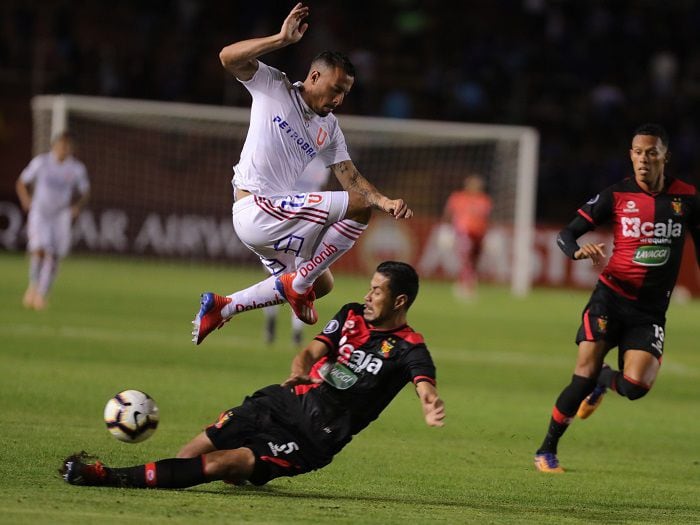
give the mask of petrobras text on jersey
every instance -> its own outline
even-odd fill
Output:
[[[664,223],[641,222],[640,217],[621,217],[622,233],[624,237],[640,238],[641,236],[648,237],[676,238],[682,236],[682,224],[675,222],[671,219]]]
[[[301,149],[308,156],[312,159],[316,156],[317,152],[299,133],[290,126],[288,122],[277,115],[273,119],[273,123],[277,123],[281,130],[283,130],[291,140],[295,142]]]

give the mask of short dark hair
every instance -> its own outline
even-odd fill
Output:
[[[320,62],[329,67],[336,67],[342,69],[348,76],[355,77],[356,75],[356,71],[354,66],[346,54],[335,51],[323,51],[312,60],[312,65],[316,63]]]
[[[415,269],[407,263],[394,261],[384,261],[377,266],[376,272],[388,277],[388,286],[391,293],[394,298],[402,294],[407,295],[406,309],[410,308],[418,293],[419,285],[419,278]]]
[[[668,133],[664,127],[658,124],[654,123],[645,123],[635,129],[633,136],[641,135],[652,136],[656,137],[660,139],[664,146],[668,147],[669,143],[669,137]]]

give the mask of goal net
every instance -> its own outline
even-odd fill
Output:
[[[248,129],[249,109],[79,96],[38,96],[32,100],[35,154],[48,150],[52,136],[67,128],[76,136],[76,156],[86,164],[92,185],[90,205],[74,225],[74,250],[120,254],[230,261],[240,264],[255,264],[258,260],[237,240],[230,221],[232,165],[237,162]],[[376,212],[367,231],[355,247],[335,264],[334,269],[367,273],[380,260],[391,258],[404,260],[418,266],[423,276],[451,277],[459,270],[455,255],[440,238],[440,218],[449,193],[460,188],[466,175],[477,172],[486,180],[487,190],[493,200],[492,226],[486,239],[479,273],[488,280],[510,282],[516,296],[528,292],[532,274],[538,135],[532,128],[346,116],[338,115],[353,160],[361,172],[389,198],[403,198],[416,213],[411,221],[395,221]],[[339,189],[337,181],[330,181],[329,189]]]

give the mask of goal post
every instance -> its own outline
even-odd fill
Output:
[[[67,128],[77,137],[77,156],[86,164],[92,183],[91,204],[73,228],[77,250],[251,263],[257,259],[236,239],[230,221],[232,165],[237,162],[248,128],[250,109],[98,97],[57,95],[36,97],[32,100],[34,153],[48,150],[52,136]],[[423,267],[427,276],[450,276],[456,271],[449,253],[440,253],[434,235],[448,195],[460,187],[466,174],[477,172],[484,177],[494,204],[492,215],[494,241],[483,270],[489,278],[509,281],[513,295],[524,296],[530,290],[534,259],[533,253],[539,138],[537,131],[528,127],[337,115],[353,160],[361,172],[387,196],[404,198],[417,215],[410,221],[388,221],[377,213],[357,246],[336,263],[338,270],[364,271],[373,258],[397,257]],[[501,267],[500,273],[492,273],[495,266]]]

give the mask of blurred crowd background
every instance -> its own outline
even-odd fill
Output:
[[[673,158],[669,172],[697,184],[700,161],[700,2],[693,0],[475,0],[471,1],[405,0],[310,1],[309,31],[300,43],[263,58],[295,79],[303,79],[311,58],[323,48],[346,51],[359,69],[355,87],[339,112],[350,114],[534,126],[541,134],[538,217],[540,223],[568,222],[576,208],[601,188],[631,173],[627,150],[633,129],[642,122],[657,121],[670,129]],[[232,41],[275,33],[294,2],[266,0],[247,2],[236,0],[3,0],[0,6],[0,152],[3,158],[2,197],[12,190],[14,180],[31,156],[31,121],[28,101],[34,94],[65,93],[243,106],[249,105],[249,95],[219,66],[218,51]]]

